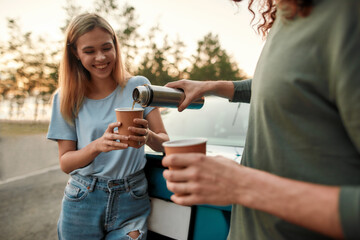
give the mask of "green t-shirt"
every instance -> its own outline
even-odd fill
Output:
[[[347,239],[360,239],[360,0],[315,0],[315,5],[310,15],[304,18],[298,17],[292,20],[285,20],[278,10],[278,16],[269,34],[257,66],[251,85],[251,102],[248,134],[242,164],[288,178],[320,184],[341,186],[339,210],[343,231]],[[267,213],[237,205],[233,208],[229,239],[326,239],[326,237],[283,220]],[[235,95],[233,101],[244,101],[244,88],[248,82],[235,82]]]

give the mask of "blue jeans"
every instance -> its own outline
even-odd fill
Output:
[[[146,239],[147,231],[147,221],[150,211],[150,201],[148,195],[147,182],[143,169],[123,179],[111,180],[88,176],[83,176],[76,174],[71,176],[66,187],[62,203],[62,209],[58,224],[58,236],[60,240],[78,239],[79,240],[122,239],[126,240],[133,239],[127,234],[134,231],[140,233],[138,239]]]

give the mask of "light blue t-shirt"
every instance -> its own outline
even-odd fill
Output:
[[[53,140],[71,140],[77,142],[77,149],[82,149],[91,142],[101,137],[104,133],[110,123],[116,122],[116,115],[114,109],[121,107],[131,107],[133,103],[132,92],[138,86],[145,84],[151,84],[147,78],[140,76],[135,76],[130,79],[124,89],[119,86],[108,96],[99,100],[90,99],[85,97],[83,104],[77,116],[74,120],[73,126],[67,123],[62,116],[60,112],[59,92],[54,95],[51,120],[48,131],[47,138]],[[144,168],[146,161],[144,147],[137,149],[130,147],[123,150],[116,150],[105,153],[105,152],[100,153],[90,164],[82,168],[77,169],[70,173],[71,175],[77,173],[86,176],[95,176],[112,179],[119,179],[140,170]],[[147,107],[144,110],[144,119],[148,113],[155,108]],[[135,107],[140,108],[140,105],[136,104]]]

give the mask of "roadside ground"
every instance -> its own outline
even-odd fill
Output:
[[[0,239],[9,240],[57,240],[57,221],[60,211],[63,192],[68,176],[57,169],[9,182],[0,185]]]
[[[0,121],[0,239],[9,240],[57,240],[57,222],[60,211],[62,198],[64,189],[68,176],[59,169],[57,143],[46,139],[46,124],[29,124],[22,122],[6,122]]]

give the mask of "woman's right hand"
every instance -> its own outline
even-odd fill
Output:
[[[102,152],[108,152],[114,150],[126,149],[128,146],[128,144],[122,143],[121,144],[121,140],[128,140],[128,136],[118,134],[114,132],[114,128],[122,126],[120,122],[116,122],[114,123],[110,123],[107,128],[102,137],[98,138],[96,141],[96,147],[97,151]],[[120,140],[118,141],[115,140]]]
[[[166,87],[182,89],[183,90],[185,94],[185,98],[180,104],[178,108],[179,112],[183,111],[185,108],[189,106],[191,102],[197,99],[203,97],[206,92],[207,91],[205,87],[208,83],[204,81],[199,81],[187,80],[183,79],[178,81],[168,83],[165,85]]]
[[[64,140],[58,140],[59,152],[59,156],[60,166],[63,171],[68,174],[77,169],[86,166],[92,162],[101,152],[108,152],[114,150],[126,149],[128,146],[128,144],[122,143],[115,140],[128,140],[128,136],[120,135],[114,132],[114,127],[120,127],[121,123],[116,122],[108,125],[108,127],[104,133],[103,136],[95,140],[83,148],[77,150],[77,145],[76,141]]]

